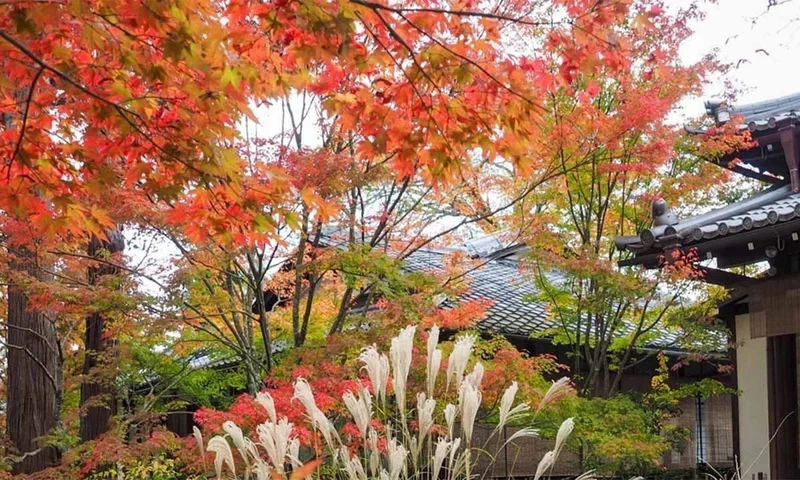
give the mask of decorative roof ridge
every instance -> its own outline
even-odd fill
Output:
[[[637,235],[625,236],[616,236],[614,240],[618,250],[624,250],[630,245],[641,244],[648,248],[653,246],[664,237],[677,236],[681,238],[691,237],[695,230],[707,224],[718,222],[757,209],[793,194],[790,184],[773,186],[746,199],[714,209],[702,214],[682,220],[673,225],[657,225],[644,230]]]
[[[730,104],[724,100],[706,100],[704,104],[708,116],[713,117],[718,124],[723,124],[730,120],[734,115],[740,115],[744,117],[744,125],[745,127],[754,122],[762,122],[766,120],[779,118],[800,111],[800,92],[772,99],[742,104]],[[691,132],[695,133],[693,129]]]

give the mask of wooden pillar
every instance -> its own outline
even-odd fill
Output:
[[[799,170],[800,164],[800,143],[796,138],[796,127],[793,125],[779,129],[779,134],[788,170],[793,192],[796,193],[800,192],[800,174]]]
[[[723,318],[727,327],[731,333],[731,341],[728,350],[731,363],[734,367],[729,386],[734,390],[739,391],[738,376],[738,368],[736,350],[736,346],[739,341],[736,330],[736,306],[732,305],[720,309],[720,317]],[[741,459],[739,419],[739,400],[738,395],[732,395],[731,404],[732,437],[734,458]]]
[[[772,440],[769,444],[771,480],[799,479],[798,464],[798,454],[800,454],[797,408],[798,404],[796,337],[794,333],[767,338],[768,403],[769,411],[769,433]]]

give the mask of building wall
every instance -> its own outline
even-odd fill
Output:
[[[680,401],[681,416],[670,420],[670,424],[688,429],[690,433],[690,439],[682,450],[674,450],[665,455],[664,464],[671,469],[691,469],[696,467],[698,463],[708,464],[717,469],[731,468],[735,464],[733,441],[732,406],[733,395],[720,395],[698,401],[696,397],[685,398]],[[702,453],[702,458],[698,458],[698,453]],[[701,410],[698,417],[698,406]],[[703,431],[698,433],[698,427]]]
[[[767,359],[767,338],[752,338],[749,315],[738,315],[735,320],[737,372],[738,387],[741,392],[739,399],[739,451],[740,455],[739,464],[743,470],[750,468],[747,474],[747,479],[754,475],[757,479],[760,473],[767,477],[770,471],[768,446],[769,442]]]

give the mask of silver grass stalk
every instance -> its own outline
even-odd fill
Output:
[[[307,415],[313,422],[315,413],[318,409],[311,388],[307,381],[304,378],[300,377],[296,379],[294,386],[294,393],[292,400],[298,399],[304,407]]]
[[[590,470],[586,472],[585,472],[574,479],[577,480],[597,480],[594,470]]]
[[[245,437],[245,443],[246,451],[250,458],[256,459],[260,459],[259,451],[255,443],[248,438]],[[249,467],[249,462],[248,465]]]
[[[471,442],[474,424],[482,398],[481,391],[469,382],[463,382],[461,386],[460,395],[460,404],[462,433],[467,443]]]
[[[199,429],[197,426],[193,426],[193,436],[196,442],[201,453],[203,453],[204,449],[204,443],[201,431]]]
[[[500,430],[510,421],[529,409],[528,405],[523,403],[516,406],[513,406],[518,389],[518,385],[516,381],[513,381],[509,387],[503,393],[500,404],[498,425],[495,430]]]
[[[446,390],[448,389],[451,382],[455,381],[456,390],[460,387],[467,364],[476,340],[474,335],[465,335],[458,338],[448,359]]]
[[[569,377],[563,377],[552,383],[552,384],[542,399],[536,411],[537,413],[550,404],[561,398],[571,390]]]
[[[437,376],[440,368],[442,356],[442,351],[437,348],[438,344],[440,331],[438,326],[434,325],[430,330],[427,342],[427,366],[426,370],[427,386],[427,394],[429,398],[433,398],[433,395]]]
[[[461,442],[461,438],[455,438],[452,442],[449,455],[448,468],[451,473],[451,478],[453,478],[455,470],[456,462],[456,458]]]
[[[533,480],[539,480],[543,476],[545,472],[553,466],[554,460],[554,451],[548,451],[542,458],[539,463]]]
[[[374,345],[364,349],[359,356],[359,360],[365,365],[361,369],[366,369],[373,390],[373,394],[378,398],[380,402],[385,404],[386,398],[386,388],[389,377],[389,359],[384,355],[379,353]]]
[[[453,440],[454,434],[454,430],[455,422],[457,411],[457,407],[452,404],[448,404],[444,410],[444,414],[448,429],[448,437]]]
[[[193,426],[193,436],[197,444],[201,457],[203,465],[203,469],[206,469],[204,441],[201,432],[197,426]]]
[[[390,357],[393,373],[392,378],[392,382],[397,405],[402,417],[405,418],[406,396],[406,384],[412,360],[413,342],[416,326],[408,326],[400,331],[399,335],[391,340],[390,353]]]
[[[369,468],[371,476],[374,477],[378,474],[378,470],[380,467],[380,453],[378,445],[378,437],[377,433],[374,429],[370,429],[368,436],[367,447],[369,451]]]
[[[339,436],[331,420],[327,418],[321,410],[317,409],[313,415],[313,423],[323,436],[326,443],[331,452],[336,452],[336,445],[334,441],[334,437],[339,442]]]
[[[522,438],[538,438],[538,430],[531,427],[525,427],[520,429],[509,437],[502,445],[499,450],[504,449],[508,444],[517,439]]]
[[[346,446],[342,446],[339,451],[343,466],[343,470],[347,473],[349,480],[367,480],[367,476],[358,458],[354,458],[350,457],[349,452]]]
[[[300,444],[299,438],[294,437],[289,443],[287,451],[287,457],[293,469],[297,469],[303,465],[299,458]]]
[[[434,423],[434,414],[436,403],[434,399],[427,397],[425,393],[421,392],[417,394],[417,403],[418,423],[420,435],[420,444],[424,443],[424,441]]]
[[[267,411],[269,419],[274,423],[277,423],[277,418],[275,406],[273,397],[267,392],[258,392],[256,395],[256,401]]]
[[[398,480],[403,470],[408,452],[404,446],[398,443],[396,438],[389,438],[387,442],[387,455],[389,470],[389,480]]]
[[[215,436],[209,440],[207,447],[207,451],[215,453],[214,467],[218,479],[222,479],[222,468],[225,463],[235,477],[236,474],[232,451],[227,441],[222,436]]]
[[[297,399],[304,405],[307,415],[315,428],[319,430],[325,440],[327,445],[332,452],[336,452],[336,447],[333,441],[334,438],[339,439],[338,435],[333,424],[317,406],[310,386],[304,378],[300,377],[294,382],[294,395],[292,399]]]
[[[284,463],[290,456],[293,441],[296,440],[293,436],[293,424],[289,422],[285,416],[279,423],[266,422],[256,427],[256,432],[259,439],[259,443],[266,452],[269,459],[273,466],[280,474],[284,474]]]
[[[479,362],[475,364],[472,372],[466,376],[464,381],[471,383],[475,388],[475,389],[480,390],[480,388],[485,371],[483,365]]]
[[[557,433],[554,450],[554,455],[553,462],[555,462],[563,449],[566,443],[567,439],[572,432],[574,428],[574,420],[570,417],[563,421]]]
[[[436,444],[435,451],[434,449],[432,479],[438,479],[440,471],[444,461],[447,456],[451,446],[452,442],[444,438],[439,438]]]
[[[366,439],[367,431],[371,420],[372,408],[372,401],[370,393],[365,389],[362,388],[357,399],[352,392],[348,391],[342,397],[345,404],[354,420],[362,439]]]
[[[270,480],[271,476],[270,475],[270,469],[268,465],[264,461],[257,457],[254,457],[254,472],[255,470],[257,480]]]
[[[417,435],[412,435],[408,441],[409,447],[410,452],[412,452],[412,458],[411,456],[414,471],[419,471],[419,453],[421,452],[422,442],[419,441]]]
[[[342,470],[344,470],[349,480],[357,480],[356,474],[352,467],[350,463],[350,456],[348,450],[346,446],[342,446],[337,452],[343,465]]]
[[[245,464],[249,466],[249,461],[247,453],[247,449],[246,440],[241,429],[233,421],[225,421],[222,426],[227,435],[231,438],[236,448],[239,452],[245,463]]]

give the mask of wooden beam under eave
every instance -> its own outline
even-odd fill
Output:
[[[754,278],[714,268],[701,266],[696,266],[697,270],[702,273],[702,277],[698,279],[711,284],[722,286],[726,288],[743,287],[757,280]]]
[[[728,164],[726,168],[745,177],[753,179],[774,185],[784,183],[783,179],[779,177],[765,174],[758,171],[745,168],[740,165],[732,164]]]
[[[792,187],[792,191],[796,193],[800,192],[800,170],[797,169],[800,167],[800,142],[797,141],[797,130],[794,124],[784,127],[779,130],[780,138],[785,157],[786,163],[789,170],[789,175]]]

